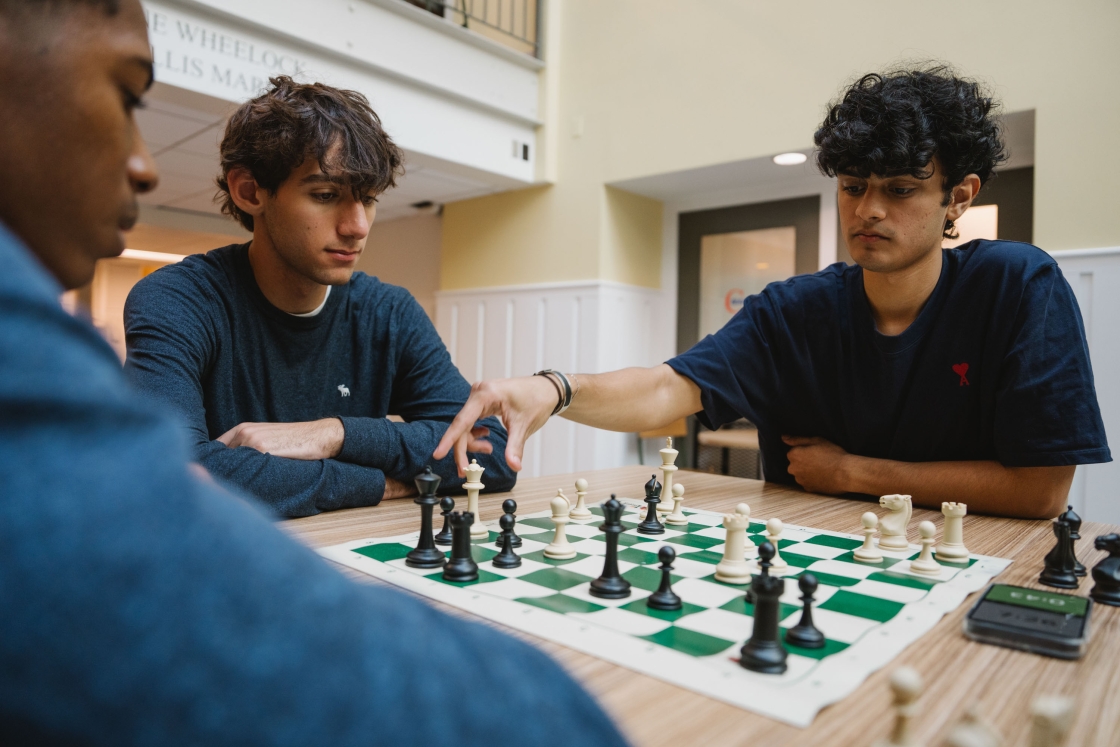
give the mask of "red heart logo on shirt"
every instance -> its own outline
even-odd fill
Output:
[[[961,377],[959,386],[965,386],[970,385],[966,375],[969,369],[969,365],[966,361],[961,363],[952,365],[952,370]]]

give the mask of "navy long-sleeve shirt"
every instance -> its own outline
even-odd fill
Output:
[[[470,391],[424,311],[407,291],[357,272],[347,285],[333,287],[319,315],[299,318],[272,306],[255,282],[246,245],[234,245],[191,257],[149,275],[134,287],[126,303],[127,374],[135,387],[173,405],[185,417],[196,459],[216,476],[255,495],[283,516],[304,516],[324,510],[378,504],[383,494],[386,476],[408,483],[429,464],[442,477],[444,490],[461,486],[452,455],[433,463],[431,455],[447,427],[467,399]],[[344,425],[345,440],[338,458],[308,461],[276,457],[245,447],[231,449],[215,439],[242,422],[298,422],[338,416]],[[483,481],[490,491],[511,489],[516,477],[504,460],[506,432],[493,417],[481,422],[491,430],[492,455],[474,455],[486,470]],[[399,415],[405,423],[387,421],[387,414]]]
[[[6,745],[498,745],[515,733],[519,743],[538,745],[620,745],[623,741],[598,707],[564,672],[534,648],[479,624],[457,620],[393,589],[355,584],[269,523],[257,507],[188,472],[191,451],[181,426],[129,389],[113,352],[87,323],[68,316],[58,305],[59,288],[32,256],[0,224],[0,447],[0,732]]]

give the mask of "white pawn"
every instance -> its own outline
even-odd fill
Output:
[[[586,506],[586,497],[588,486],[586,479],[581,478],[576,480],[575,485],[577,499],[577,503],[571,510],[569,515],[573,519],[584,520],[592,518],[593,514]]]
[[[1065,743],[1072,725],[1073,711],[1073,700],[1067,697],[1053,696],[1044,696],[1035,700],[1031,705],[1032,723],[1030,747],[1060,747]]]
[[[942,568],[933,557],[933,545],[935,541],[934,537],[936,530],[935,525],[927,520],[920,523],[918,527],[922,548],[918,558],[910,562],[910,570],[915,573],[926,575],[940,575]]]
[[[783,529],[783,523],[780,519],[772,518],[766,522],[768,541],[773,545],[775,552],[774,556],[771,562],[771,573],[780,574],[788,569],[788,563],[780,556],[779,545]]]
[[[552,513],[551,520],[556,528],[552,542],[542,551],[545,557],[553,559],[569,559],[575,556],[576,552],[568,541],[565,526],[569,523],[570,503],[559,489],[557,496],[553,498],[550,504]]]
[[[715,578],[720,581],[733,584],[745,584],[751,581],[752,569],[746,560],[746,546],[750,544],[745,531],[749,525],[750,511],[748,504],[742,503],[737,506],[734,513],[723,515],[723,525],[727,531],[723,558],[715,568]]]
[[[467,479],[463,486],[467,492],[468,500],[468,511],[474,515],[475,519],[470,529],[471,540],[480,539],[485,539],[489,537],[489,530],[481,518],[478,507],[479,491],[486,487],[479,481],[485,469],[472,458],[470,465],[464,471]]]
[[[943,502],[941,510],[945,518],[944,521],[942,542],[936,547],[935,552],[938,559],[953,562],[960,562],[967,561],[970,554],[963,542],[963,518],[967,513],[967,505],[963,503],[949,502]]]
[[[682,512],[683,498],[685,490],[683,484],[677,483],[672,486],[673,507],[671,514],[663,520],[667,525],[684,526],[688,525],[688,517]]]
[[[864,512],[861,518],[864,535],[864,544],[853,552],[854,559],[861,562],[874,563],[880,562],[883,558],[882,554],[875,545],[873,538],[878,528],[878,516],[873,512]]]
[[[920,675],[913,669],[904,666],[896,669],[891,675],[890,686],[894,695],[894,703],[896,715],[890,737],[876,741],[874,747],[916,747],[917,743],[911,738],[910,725],[917,713],[917,708],[915,702],[922,692],[923,684]]]

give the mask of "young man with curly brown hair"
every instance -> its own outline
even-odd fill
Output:
[[[561,384],[565,418],[598,427],[630,432],[652,429],[693,413],[710,428],[744,417],[757,424],[766,479],[828,494],[910,493],[917,505],[937,508],[942,501],[965,501],[976,512],[1022,517],[1053,517],[1063,510],[1076,465],[1111,460],[1097,401],[1082,321],[1072,292],[1053,259],[1031,244],[978,240],[948,251],[941,244],[1005,156],[993,100],[974,82],[960,78],[943,65],[863,76],[832,106],[815,136],[819,169],[837,179],[840,229],[856,265],[841,264],[774,284],[749,299],[723,329],[661,366],[593,375],[546,374]],[[479,383],[435,453],[441,456],[454,447],[462,463],[475,418],[499,413],[509,429],[507,460],[518,469],[523,443],[557,408],[556,386],[541,376]]]
[[[185,417],[197,460],[213,475],[251,493],[285,516],[302,516],[324,510],[367,505],[412,494],[411,479],[428,465],[438,440],[470,392],[423,309],[407,291],[354,271],[375,216],[377,195],[393,187],[403,158],[362,94],[278,76],[264,93],[242,105],[230,118],[221,147],[220,197],[223,209],[253,234],[252,241],[191,257],[148,276],[133,288],[125,308],[128,374],[136,387],[174,405]],[[475,425],[476,437],[489,431],[490,440],[474,444],[490,490],[509,490],[516,477],[501,457],[506,432],[494,418]],[[432,464],[448,489],[461,484],[451,458]],[[388,414],[399,415],[405,422],[386,420]]]

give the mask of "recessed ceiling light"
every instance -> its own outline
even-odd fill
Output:
[[[773,157],[773,162],[778,165],[798,165],[803,163],[807,160],[807,156],[803,153],[797,152],[790,152],[779,154]]]

